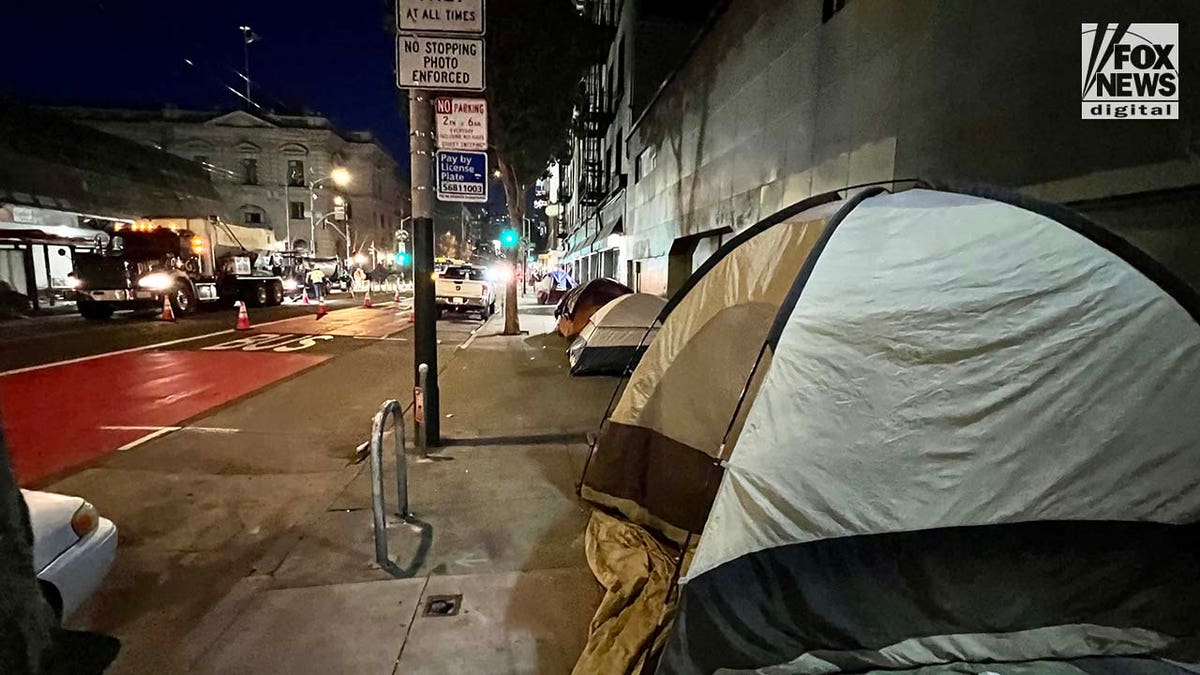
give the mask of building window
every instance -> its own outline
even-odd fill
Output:
[[[822,21],[827,22],[838,12],[844,8],[848,0],[823,0]]]
[[[625,94],[625,50],[626,44],[624,35],[619,42],[617,58],[617,74],[616,97],[619,102]]]
[[[305,218],[305,203],[301,201],[291,201],[289,204],[289,217],[292,219],[301,219]]]
[[[656,165],[656,149],[652,147],[644,149],[635,160],[635,182],[644,178],[652,172]]]
[[[305,184],[305,177],[304,162],[301,160],[288,160],[287,185],[294,187],[303,187]]]
[[[253,158],[244,158],[241,160],[242,166],[242,172],[243,184],[248,185],[258,185],[257,159]]]
[[[623,138],[622,131],[619,127],[616,133],[615,166],[614,174],[618,181],[623,171],[623,161],[622,142]]]
[[[244,222],[248,224],[260,224],[263,222],[261,213],[252,211],[244,212]]]

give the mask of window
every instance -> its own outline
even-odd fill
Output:
[[[617,75],[616,96],[617,100],[621,100],[625,92],[625,38],[623,35],[618,45],[617,66]]]
[[[618,181],[620,176],[623,172],[622,147],[622,130],[618,127],[616,134],[615,167],[614,174]]]
[[[243,179],[243,184],[248,185],[258,185],[257,159],[253,158],[244,158],[241,160]]]
[[[652,147],[644,149],[635,160],[635,182],[644,178],[652,172],[656,165],[656,149]]]
[[[289,204],[289,217],[292,219],[301,219],[305,218],[305,203],[301,201],[291,201]]]
[[[827,22],[838,12],[844,8],[848,0],[823,0],[822,15],[822,21]]]
[[[248,224],[260,224],[263,222],[261,213],[252,211],[244,212],[244,222]]]
[[[305,173],[304,162],[301,160],[288,160],[287,185],[294,187],[303,187],[305,184]]]

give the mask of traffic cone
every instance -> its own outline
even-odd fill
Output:
[[[327,313],[325,302],[322,296],[318,301],[316,316],[317,319],[324,317]]]
[[[365,292],[363,304],[363,308],[373,308],[369,287]]]
[[[309,298],[306,285],[303,289],[302,302],[305,306],[311,304]]]
[[[238,308],[238,315],[235,330],[249,330],[251,327],[247,311],[244,302],[239,301],[237,302]]]
[[[175,317],[174,313],[168,297],[165,293],[162,298],[163,302],[160,320],[175,322]]]

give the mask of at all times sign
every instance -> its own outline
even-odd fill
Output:
[[[397,15],[398,30],[402,32],[431,33],[453,33],[479,35],[485,33],[484,0],[400,0]]]

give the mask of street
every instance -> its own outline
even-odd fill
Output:
[[[415,604],[428,575],[469,575],[495,594],[495,583],[519,583],[513,572],[548,569],[551,579],[575,578],[564,592],[589,599],[594,593],[579,550],[585,513],[574,501],[570,482],[582,466],[577,444],[599,413],[609,386],[596,379],[585,384],[593,409],[573,412],[549,435],[539,412],[521,409],[523,397],[537,397],[528,382],[501,400],[461,399],[455,386],[474,390],[495,362],[494,338],[478,337],[479,320],[455,316],[439,322],[439,342],[447,390],[444,427],[452,438],[440,461],[411,468],[412,503],[430,529],[425,551],[401,532],[392,535],[397,559],[415,560],[418,587],[395,581],[371,562],[367,466],[352,463],[376,407],[387,398],[411,399],[412,356],[408,311],[383,304],[370,309],[342,306],[318,321],[309,310],[287,308],[289,317],[247,332],[207,335],[216,317],[201,317],[189,342],[112,355],[93,349],[94,359],[3,376],[5,391],[43,387],[45,397],[74,382],[73,397],[93,396],[97,405],[77,406],[66,424],[51,424],[9,397],[3,403],[16,466],[40,489],[85,496],[120,527],[120,555],[103,588],[70,624],[117,635],[124,645],[112,672],[153,673],[209,668],[214,672],[237,672],[228,659],[246,662],[245,645],[220,650],[214,642],[262,591],[324,587],[354,594],[357,582],[402,583],[384,595]],[[133,322],[75,326],[63,336],[78,341],[92,329],[124,347],[164,337],[150,324]],[[512,484],[519,501],[510,506],[502,484],[471,482],[471,472],[498,480],[522,467],[548,473],[555,486],[531,493],[521,479]],[[536,630],[571,633],[571,646],[582,639],[580,615]],[[411,611],[388,612],[373,629],[389,632],[412,621]],[[541,649],[522,655],[567,666],[575,654]],[[448,657],[435,634],[419,644],[434,651],[417,663]],[[521,357],[510,365],[529,369],[550,356],[539,343],[533,358]],[[377,661],[393,663],[400,647],[389,642]],[[538,366],[545,377],[558,378],[562,370],[548,364]],[[358,632],[372,629],[355,617],[344,617]],[[517,456],[496,464],[508,445]],[[320,625],[321,633],[337,634],[337,626]],[[532,520],[525,504],[541,504]],[[485,601],[478,593],[467,593],[470,602]],[[203,377],[179,376],[193,368]],[[482,456],[474,446],[493,447]],[[293,609],[271,619],[284,621]]]

